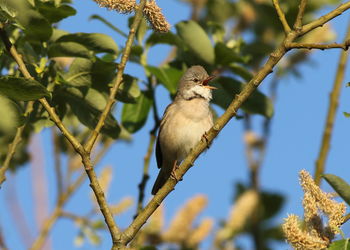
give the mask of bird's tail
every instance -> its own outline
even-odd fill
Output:
[[[153,186],[152,191],[152,195],[155,195],[158,191],[165,183],[170,176],[171,175],[171,171],[165,171],[164,168],[161,168],[161,169]]]

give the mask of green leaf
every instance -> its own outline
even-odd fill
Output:
[[[241,77],[246,81],[248,82],[249,81],[252,79],[253,75],[247,68],[237,64],[233,63],[232,62],[229,66],[229,69],[235,74]]]
[[[340,177],[337,176],[332,174],[324,174],[323,177],[332,187],[344,200],[347,204],[350,204],[350,185]]]
[[[221,77],[214,81],[216,82],[210,85],[214,86],[219,88],[213,91],[213,98],[212,102],[218,105],[224,109],[226,109],[232,101],[235,96],[241,92],[245,85],[242,83],[232,78],[225,77]],[[266,117],[271,118],[273,114],[273,106],[271,100],[266,96],[262,93],[256,90],[246,101],[242,106],[243,110],[249,113],[256,114],[260,114]]]
[[[102,98],[98,96],[99,92],[90,93],[90,98],[89,96],[87,101],[86,98],[87,97],[81,98],[80,94],[66,91],[64,93],[62,90],[61,97],[63,99],[65,99],[80,122],[86,126],[91,129],[95,128],[102,112],[96,108],[96,103],[92,101]],[[106,119],[103,127],[101,131],[103,133],[114,139],[118,138],[120,132],[120,128],[116,120],[113,115],[109,114]]]
[[[1,119],[0,126],[0,134],[13,134],[16,132],[16,128],[24,124],[24,117],[22,116],[22,112],[20,108],[16,103],[4,96],[0,95],[0,115]]]
[[[122,112],[122,123],[126,130],[130,132],[130,133],[134,133],[140,129],[141,128],[142,128],[146,121],[153,101],[148,92],[142,91],[141,94],[137,100],[138,101],[134,104],[124,104]]]
[[[209,64],[213,64],[215,61],[215,56],[214,49],[208,36],[205,32],[200,25],[193,21],[185,21],[177,23],[176,26],[177,32],[191,52],[206,63]]]
[[[173,45],[178,47],[182,47],[183,45],[183,41],[175,34],[171,32],[164,33],[154,32],[147,38],[146,43],[146,47],[151,47],[158,44],[164,44]]]
[[[116,70],[116,63],[103,61],[96,57],[92,60],[83,58],[76,58],[72,63],[67,73],[63,75],[63,83],[71,86],[82,87],[86,86],[87,87],[91,86],[101,92],[109,92],[109,85],[115,76]]]
[[[158,81],[164,85],[173,96],[176,92],[178,83],[183,73],[183,71],[181,71],[175,68],[171,67],[162,67],[146,66],[145,68],[152,74],[156,77]]]
[[[93,63],[91,60],[83,58],[76,58],[72,63],[69,68],[69,70],[64,76],[64,80],[73,86],[91,86],[92,82],[92,78],[91,73],[93,65]]]
[[[344,116],[348,118],[350,118],[350,113],[346,112],[343,112]]]
[[[65,35],[60,37],[57,42],[72,42],[77,43],[82,45],[88,49],[93,51],[97,53],[102,52],[117,54],[118,52],[118,47],[114,40],[109,36],[105,34],[99,33],[73,33],[75,34],[71,34]]]
[[[77,57],[90,58],[91,54],[89,50],[84,46],[78,43],[74,42],[56,42],[52,44],[51,44],[48,49],[48,54],[49,58],[56,57]]]
[[[57,6],[52,2],[48,2],[36,1],[36,6],[41,14],[50,22],[52,23],[56,23],[70,16],[74,16],[76,14],[76,10],[72,7],[68,5],[61,5]]]
[[[349,238],[346,239],[338,240],[331,243],[331,245],[326,249],[331,250],[350,250],[350,247]]]
[[[137,83],[138,81],[137,79],[129,75],[124,75],[123,77],[123,81],[119,87],[117,92],[116,99],[123,102],[130,103],[136,103],[138,97],[140,96],[141,92]]]
[[[279,213],[284,203],[284,198],[281,194],[277,193],[267,192],[262,192],[261,195],[261,202],[262,208],[261,206],[260,212],[262,213],[262,217],[260,217],[264,220],[270,219],[271,218]]]
[[[215,46],[215,63],[219,65],[226,66],[230,65],[231,63],[238,62],[243,63],[246,61],[245,58],[238,54],[235,50],[235,49],[227,47],[227,45],[221,42],[217,42]]]
[[[45,96],[50,96],[50,94],[45,87],[35,80],[31,79],[27,79],[22,77],[4,76],[0,78],[0,93],[8,97],[18,101],[25,101],[36,100],[41,98]]]
[[[41,15],[37,9],[26,0],[10,0],[12,1],[4,0],[0,0],[0,8],[4,10],[8,10],[15,15],[13,19],[19,25],[23,28],[25,33],[28,37],[28,38],[32,40],[36,40],[45,41],[49,39],[52,33],[52,28],[48,21]]]

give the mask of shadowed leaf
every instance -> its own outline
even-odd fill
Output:
[[[213,91],[213,98],[212,103],[216,104],[225,109],[226,109],[236,95],[240,93],[244,86],[244,84],[232,78],[225,77],[221,77],[215,81],[212,85],[219,89]],[[273,106],[270,99],[260,92],[257,89],[246,101],[242,106],[243,110],[249,113],[256,114],[260,114],[265,116],[269,118],[273,116]]]
[[[0,126],[0,135],[3,134],[14,134],[16,130],[16,128],[24,124],[24,117],[22,116],[22,112],[20,108],[16,103],[4,96],[0,95],[0,115],[1,119]]]
[[[184,72],[172,67],[162,67],[146,66],[146,69],[157,78],[157,80],[167,88],[169,92],[173,95],[176,93],[178,83],[183,73]]]
[[[8,97],[18,101],[25,101],[36,100],[41,98],[45,96],[50,96],[50,94],[45,87],[35,80],[31,79],[28,79],[21,77],[3,76],[5,77],[0,77],[0,93]]]
[[[116,97],[117,100],[128,103],[136,103],[138,97],[140,96],[141,92],[137,83],[138,81],[137,79],[129,75],[124,75],[123,77],[123,81],[118,89]]]
[[[149,112],[152,105],[152,98],[150,97],[148,92],[143,91],[137,100],[135,104],[124,104],[122,112],[122,123],[123,125],[129,132],[134,133],[140,129],[145,123],[147,119],[148,115]]]

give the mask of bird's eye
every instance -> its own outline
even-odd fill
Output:
[[[198,84],[199,80],[198,78],[194,78],[193,80],[196,84],[197,82]]]

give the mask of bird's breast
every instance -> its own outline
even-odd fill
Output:
[[[169,110],[169,114],[160,134],[162,143],[161,147],[167,152],[179,161],[183,160],[191,150],[201,139],[203,134],[210,129],[213,124],[212,115],[209,109],[209,105],[207,101],[200,99],[192,99],[194,100],[180,102],[175,105]]]

